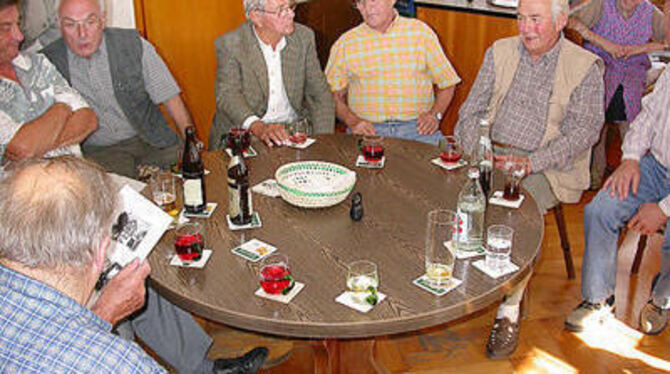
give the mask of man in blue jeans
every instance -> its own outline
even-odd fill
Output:
[[[667,324],[670,302],[670,224],[668,220],[670,213],[670,68],[666,68],[659,79],[653,92],[642,100],[643,109],[633,123],[624,140],[622,163],[605,183],[603,188],[585,210],[585,239],[586,245],[582,270],[582,294],[584,301],[568,315],[565,323],[567,330],[580,331],[600,323],[613,315],[617,257],[617,247],[619,232],[626,224],[630,230],[638,231],[642,234],[653,234],[665,226],[665,235],[662,247],[660,273],[653,285],[651,298],[642,310],[640,316],[640,329],[647,334],[659,334]]]

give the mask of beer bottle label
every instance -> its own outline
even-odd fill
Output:
[[[228,187],[229,197],[229,214],[231,219],[236,217],[241,214],[240,207],[240,195],[239,188],[229,183],[229,189]]]
[[[202,179],[184,179],[184,205],[189,206],[198,206],[204,204],[204,199],[202,191]]]

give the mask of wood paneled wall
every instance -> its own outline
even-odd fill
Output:
[[[214,44],[216,37],[239,26],[245,19],[241,0],[199,0],[195,1],[173,0],[135,0],[137,27],[154,46],[163,58],[182,89],[182,95],[194,119],[200,139],[207,140],[215,108],[214,84],[217,62]]]
[[[453,100],[442,122],[441,128],[444,134],[451,134],[458,119],[458,110],[467,97],[481,65],[486,49],[497,39],[517,34],[516,19],[425,7],[417,7],[417,17],[432,27],[435,31],[448,58],[463,81],[457,87]]]

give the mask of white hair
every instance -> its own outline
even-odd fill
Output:
[[[250,14],[253,10],[264,9],[266,9],[265,8],[267,4],[267,0],[243,0],[243,3],[246,16],[248,20],[250,16]]]
[[[551,0],[551,5],[552,19],[555,23],[556,22],[560,14],[564,14],[567,17],[569,14],[569,4],[568,0]]]

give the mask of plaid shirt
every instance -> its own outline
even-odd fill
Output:
[[[560,170],[570,166],[574,158],[592,146],[596,141],[603,123],[603,103],[604,92],[602,76],[597,65],[593,65],[580,85],[573,91],[563,119],[560,125],[562,136],[552,140],[545,147],[540,147],[546,128],[549,103],[554,83],[556,66],[561,43],[557,43],[555,47],[543,55],[538,62],[533,62],[523,45],[519,45],[521,57],[512,83],[499,109],[491,129],[491,140],[531,152],[529,157],[533,170],[537,172],[550,168]],[[485,117],[493,89],[495,74],[492,51],[488,48],[478,75],[466,100],[459,111],[459,119],[455,131],[467,152],[472,150],[476,140],[478,119]]]
[[[326,76],[333,92],[348,88],[348,104],[352,111],[362,118],[376,123],[392,120],[413,120],[432,107],[434,101],[433,84],[443,89],[459,83],[460,79],[443,52],[435,33],[425,24],[419,20],[405,18],[397,15],[385,33],[380,33],[363,23],[340,37],[333,46],[326,69]]]
[[[31,278],[0,265],[0,373],[167,373],[161,367],[135,344],[110,333],[111,325],[62,293]]]

